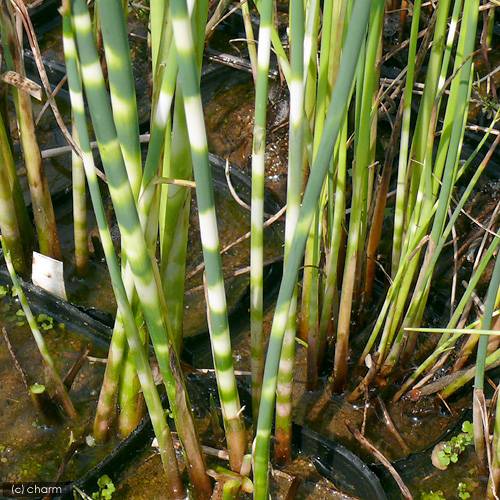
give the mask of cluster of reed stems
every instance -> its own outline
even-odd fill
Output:
[[[120,0],[96,0],[91,11],[84,0],[64,0],[62,5],[64,51],[71,102],[73,198],[76,270],[85,277],[89,257],[87,241],[87,185],[118,308],[94,424],[94,437],[105,441],[115,420],[123,437],[134,430],[147,408],[159,445],[169,498],[185,498],[185,491],[168,424],[149,363],[149,347],[152,343],[195,497],[208,500],[213,492],[181,365],[186,261],[192,180],[195,188],[203,253],[208,325],[232,478],[225,486],[226,498],[234,498],[248,483],[250,453],[252,458],[254,498],[268,499],[272,428],[275,423],[275,461],[285,463],[292,459],[291,433],[295,348],[298,336],[307,347],[307,389],[320,389],[325,366],[332,366],[330,388],[354,401],[376,383],[399,380],[401,364],[413,359],[423,324],[436,267],[461,215],[500,141],[490,141],[499,116],[498,111],[472,155],[464,159],[462,152],[474,79],[480,0],[442,0],[429,9],[419,0],[413,2],[405,68],[387,90],[379,77],[384,58],[384,0],[290,1],[287,45],[277,30],[273,0],[256,0],[260,22],[255,36],[247,1],[240,2],[255,88],[255,109],[253,125],[250,263],[250,319],[254,445],[250,451],[234,369],[212,181],[200,88],[205,39],[228,7],[228,1],[219,2],[210,20],[208,0],[150,0],[151,103],[150,140],[144,152],[140,144],[138,108],[127,26],[128,6]],[[448,364],[452,346],[458,352],[452,372],[458,375],[439,394],[445,399],[474,377],[475,448],[483,461],[490,434],[484,427],[484,372],[499,362],[500,348],[491,332],[499,329],[500,267],[497,256],[480,318],[470,321],[474,291],[497,252],[500,241],[495,211],[484,234],[470,278],[456,307],[453,290],[451,319],[393,397],[394,401],[429,380],[438,368]],[[269,70],[273,52],[290,98],[287,195],[283,274],[270,332],[264,332],[264,199]],[[14,165],[5,114],[0,117],[0,227],[6,260],[14,280],[15,272],[27,273],[33,242],[30,223]],[[54,214],[35,133],[31,97],[22,87],[11,87],[40,251],[55,258],[61,257]],[[6,69],[24,75],[21,32],[14,3],[1,2],[0,23]],[[120,259],[115,252],[105,212],[102,191],[90,142],[94,135],[121,236]],[[369,335],[359,354],[357,385],[348,384],[352,349],[351,330],[370,308],[377,310],[374,322],[365,321]],[[398,100],[387,146],[381,151],[381,118],[391,89]],[[495,493],[500,477],[498,446],[493,453],[489,491]],[[483,28],[483,52],[487,55],[492,26],[492,9]],[[391,247],[385,260],[379,258],[379,245],[389,230]],[[68,414],[75,412],[66,393],[58,391]],[[417,81],[424,80],[423,94],[416,100],[414,91]],[[500,409],[493,442],[500,440]],[[394,205],[388,205],[390,186],[394,186]],[[420,29],[424,15],[429,22],[423,36]],[[464,187],[457,202],[454,197],[457,185]],[[477,347],[475,364],[465,368]],[[482,156],[479,167],[471,173],[475,159]],[[47,366],[53,363],[41,344]],[[379,275],[388,283],[374,287]],[[29,323],[37,340],[37,327]]]

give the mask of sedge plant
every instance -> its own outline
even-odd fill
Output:
[[[284,334],[287,326],[291,300],[293,296],[298,273],[315,210],[329,166],[335,144],[343,122],[353,84],[355,70],[352,61],[357,61],[365,35],[366,26],[369,18],[370,2],[359,0],[354,4],[351,18],[357,21],[350,22],[339,69],[339,75],[331,99],[317,156],[313,165],[301,206],[285,270],[281,284],[274,315],[266,361],[254,449],[254,467],[255,499],[265,499],[268,495],[268,466],[270,451],[270,442],[271,428],[274,409],[277,378]]]

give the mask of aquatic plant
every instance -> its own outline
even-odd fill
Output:
[[[422,328],[437,270],[451,237],[456,246],[456,227],[500,141],[496,129],[500,112],[488,97],[481,101],[491,120],[474,152],[466,159],[463,148],[472,93],[476,91],[474,70],[480,1],[444,0],[430,6],[420,0],[412,3],[409,39],[401,47],[405,68],[391,81],[380,77],[385,58],[384,36],[386,7],[384,0],[290,1],[286,36],[275,26],[275,1],[239,2],[255,91],[251,164],[250,299],[249,303],[252,380],[253,447],[251,453],[234,367],[212,177],[201,95],[204,45],[230,3],[186,0],[149,1],[151,76],[149,143],[141,147],[139,116],[127,22],[129,5],[121,0],[96,0],[92,10],[84,0],[63,0],[63,43],[71,101],[73,210],[76,272],[84,277],[88,261],[86,183],[118,307],[93,429],[97,441],[107,440],[114,423],[122,437],[131,433],[142,417],[145,403],[158,442],[168,498],[186,497],[174,443],[151,368],[149,346],[151,341],[194,497],[211,498],[213,477],[223,498],[236,498],[240,492],[252,492],[255,499],[268,499],[273,421],[275,462],[286,463],[292,459],[292,415],[296,341],[306,348],[308,389],[345,392],[350,402],[369,395],[369,387],[402,385],[388,395],[396,401],[413,389],[412,396],[444,366],[452,376],[438,391],[443,401],[474,378],[474,425],[465,423],[461,433],[439,447],[435,455],[445,469],[474,441],[478,457],[492,456],[489,495],[494,496],[500,480],[500,405],[498,398],[492,449],[485,419],[484,371],[498,363],[500,351],[495,332],[500,301],[499,237],[495,211],[486,227],[467,283],[460,289],[455,275],[450,301],[452,310],[445,328]],[[183,349],[184,298],[191,198],[196,196],[204,269],[203,281],[209,331],[229,466],[209,469],[197,430],[180,357]],[[283,274],[268,339],[263,325],[266,144],[268,133],[269,74],[274,55],[290,101]],[[54,328],[51,317],[32,315],[15,275],[29,269],[30,226],[14,166],[6,116],[0,116],[0,227],[5,258],[23,308],[15,321],[28,322],[68,415],[75,411],[43,343],[41,331]],[[15,86],[12,90],[41,252],[61,258],[54,215],[36,138],[30,95]],[[24,76],[21,43],[14,27],[15,8],[3,3],[0,16],[6,67]],[[108,190],[120,233],[120,256],[115,251],[101,193]],[[473,319],[471,310],[480,281],[493,266],[483,309]],[[486,60],[492,37],[492,14],[483,19],[482,52]],[[108,476],[101,477],[94,498],[110,498],[116,488]],[[90,139],[95,134],[105,184],[99,185]],[[354,326],[368,326],[368,334],[361,346],[353,344]],[[434,340],[422,355],[415,356],[419,334]],[[353,353],[359,357],[355,380],[349,377]],[[467,485],[459,483],[456,496],[468,499]],[[321,378],[326,365],[332,373],[326,385]],[[258,37],[254,37],[253,14],[259,18]],[[407,21],[406,3],[402,3],[401,26]],[[381,116],[387,117],[389,138],[385,137]],[[441,492],[429,492],[421,498],[442,498]],[[476,168],[484,146],[489,148]]]
[[[453,437],[449,440],[436,445],[433,454],[433,458],[436,453],[436,458],[439,463],[439,468],[446,469],[450,464],[458,462],[460,454],[461,454],[466,450],[467,446],[472,445],[474,441],[474,431],[473,424],[466,420],[462,425],[462,432]]]
[[[33,208],[33,214],[41,253],[60,260],[61,252],[54,212],[47,179],[44,172],[41,155],[36,135],[34,118],[30,94],[23,88],[12,87],[18,128],[28,180]],[[0,25],[3,53],[7,69],[14,72],[21,77],[25,77],[24,61],[22,51],[22,42],[19,38],[23,32],[16,33],[13,6],[8,2],[3,2],[0,11]],[[9,159],[6,158],[9,181],[13,190],[13,201],[19,198],[20,191],[15,180],[17,175],[9,165]],[[23,230],[28,231],[21,236],[29,241],[30,232],[24,213],[25,208],[21,209],[18,202],[16,209]],[[8,145],[4,139],[2,147],[3,153],[8,155]]]
[[[250,277],[250,314],[252,369],[252,410],[254,422],[257,421],[262,384],[264,365],[264,356],[266,344],[263,333],[263,302],[264,234],[264,206],[265,160],[268,98],[268,78],[271,47],[271,26],[273,22],[273,0],[262,0],[260,8],[260,17],[257,60],[257,69],[255,85],[255,107],[253,133],[252,158],[251,240]]]
[[[120,269],[107,223],[88,135],[79,65],[71,18],[70,5],[66,2],[63,18],[63,39],[74,120],[78,131],[82,154],[83,163],[100,235],[118,306],[124,325],[124,329],[114,333],[110,348],[106,370],[116,372],[118,363],[116,359],[121,359],[124,342],[128,342],[129,349],[134,357],[134,361],[153,426],[158,439],[160,453],[166,474],[166,488],[174,497],[181,496],[184,489],[179,474],[172,442],[161,403],[137,327],[134,315],[123,283]],[[104,391],[106,401],[102,402],[102,390],[100,404],[114,407],[113,391]],[[105,385],[108,380],[114,380],[118,377],[109,377],[105,376]],[[119,338],[120,333],[127,338]]]
[[[114,483],[108,475],[104,475],[98,478],[97,484],[100,491],[92,493],[92,497],[90,497],[94,500],[110,500],[113,496],[113,494],[116,490]]]

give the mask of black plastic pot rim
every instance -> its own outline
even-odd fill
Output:
[[[307,428],[293,423],[292,438],[296,457],[301,454],[310,457],[318,473],[330,481],[345,492],[367,500],[387,500],[386,495],[378,477],[359,457],[343,446]],[[136,429],[124,440],[118,444],[111,454],[85,474],[79,479],[66,486],[61,499],[69,498],[75,486],[83,490],[91,491],[96,488],[98,478],[106,474],[116,480],[137,455],[151,446],[154,435],[149,417],[146,415]],[[208,375],[199,376],[191,374],[188,378],[188,388],[190,383],[207,385],[209,383],[215,384],[215,378]],[[250,396],[239,386],[240,392],[243,392],[242,401]],[[164,395],[163,400],[164,405],[168,405],[168,401]],[[251,407],[247,405],[247,411]]]

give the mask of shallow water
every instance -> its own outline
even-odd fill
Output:
[[[43,416],[36,409],[2,339],[0,347],[0,402],[0,481],[38,480],[49,481],[54,480],[72,438],[83,443],[69,462],[63,475],[62,480],[72,480],[80,477],[98,461],[108,454],[116,442],[112,440],[105,446],[88,447],[85,442],[85,436],[89,435],[104,370],[104,364],[85,362],[78,374],[69,393],[78,413],[74,422],[69,422],[60,416],[54,421]],[[0,327],[6,328],[17,359],[26,373],[29,385],[36,383],[48,384],[39,353],[28,326],[22,317],[15,315],[20,308],[18,301],[8,296],[0,301]],[[68,330],[65,326],[55,324],[54,328],[43,332],[47,346],[54,359],[56,368],[60,374],[66,374],[84,348],[89,344],[91,356],[101,357],[106,355],[104,350],[90,344],[84,336]]]
[[[355,498],[340,491],[329,481],[319,475],[311,462],[305,457],[300,456],[284,469],[275,471],[270,481],[270,495],[273,500],[285,500],[292,498],[299,500],[322,500],[326,499],[339,500],[346,500]],[[159,455],[150,451],[145,453],[139,465],[135,465],[125,472],[123,480],[119,484],[113,498],[127,500],[156,500],[165,499],[164,486],[162,478],[162,468]],[[293,497],[288,496],[294,479],[299,482]],[[242,493],[238,498],[248,500],[253,497],[249,494]]]
[[[254,87],[253,82],[249,82],[235,85],[227,89],[223,87],[205,107],[206,125],[210,150],[241,168],[249,176],[251,172],[251,163],[254,105]],[[270,93],[271,97],[268,108],[268,131],[266,139],[265,162],[266,187],[273,193],[280,202],[284,203],[286,199],[286,179],[288,148],[288,96],[285,88],[272,83]]]

